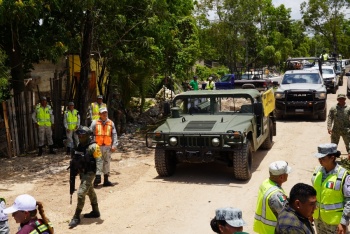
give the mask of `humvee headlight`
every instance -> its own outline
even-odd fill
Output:
[[[327,95],[325,92],[319,92],[317,93],[316,93],[315,97],[319,99],[326,99]]]
[[[155,138],[160,138],[162,134],[162,132],[160,131],[156,131],[154,134]]]
[[[216,147],[220,145],[220,140],[217,138],[213,138],[212,140],[212,144],[215,148]]]
[[[177,138],[175,137],[171,137],[169,140],[169,144],[172,146],[176,146],[178,141],[177,142]]]
[[[281,99],[285,98],[285,94],[283,93],[275,93],[275,99]]]

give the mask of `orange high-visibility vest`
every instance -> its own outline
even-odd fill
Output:
[[[97,120],[96,122],[95,131],[95,140],[98,145],[101,146],[105,145],[108,146],[112,144],[112,123],[111,121],[107,121],[104,125],[101,120]]]

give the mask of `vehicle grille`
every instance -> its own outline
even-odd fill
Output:
[[[182,147],[209,147],[210,145],[210,137],[204,137],[206,136],[201,137],[197,136],[184,136],[179,138],[179,145]]]
[[[217,121],[190,121],[184,129],[184,131],[211,131],[213,127],[216,122]]]
[[[314,100],[314,96],[312,92],[288,92],[287,95],[287,101],[310,101]]]

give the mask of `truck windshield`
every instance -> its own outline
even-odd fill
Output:
[[[286,84],[303,83],[318,84],[322,84],[320,76],[317,74],[287,74],[283,77],[282,84]]]
[[[334,73],[333,69],[322,69],[322,73],[325,74],[334,74]]]

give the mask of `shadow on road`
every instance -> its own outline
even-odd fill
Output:
[[[240,187],[240,185],[247,184],[250,180],[244,181],[238,180],[234,178],[233,167],[229,167],[223,163],[219,163],[214,162],[210,163],[181,163],[177,165],[174,175],[167,177],[155,177],[154,180],[174,183],[193,184],[199,184],[225,186]],[[268,153],[268,150],[259,150],[254,153],[252,167],[252,174],[258,168],[261,162]]]

